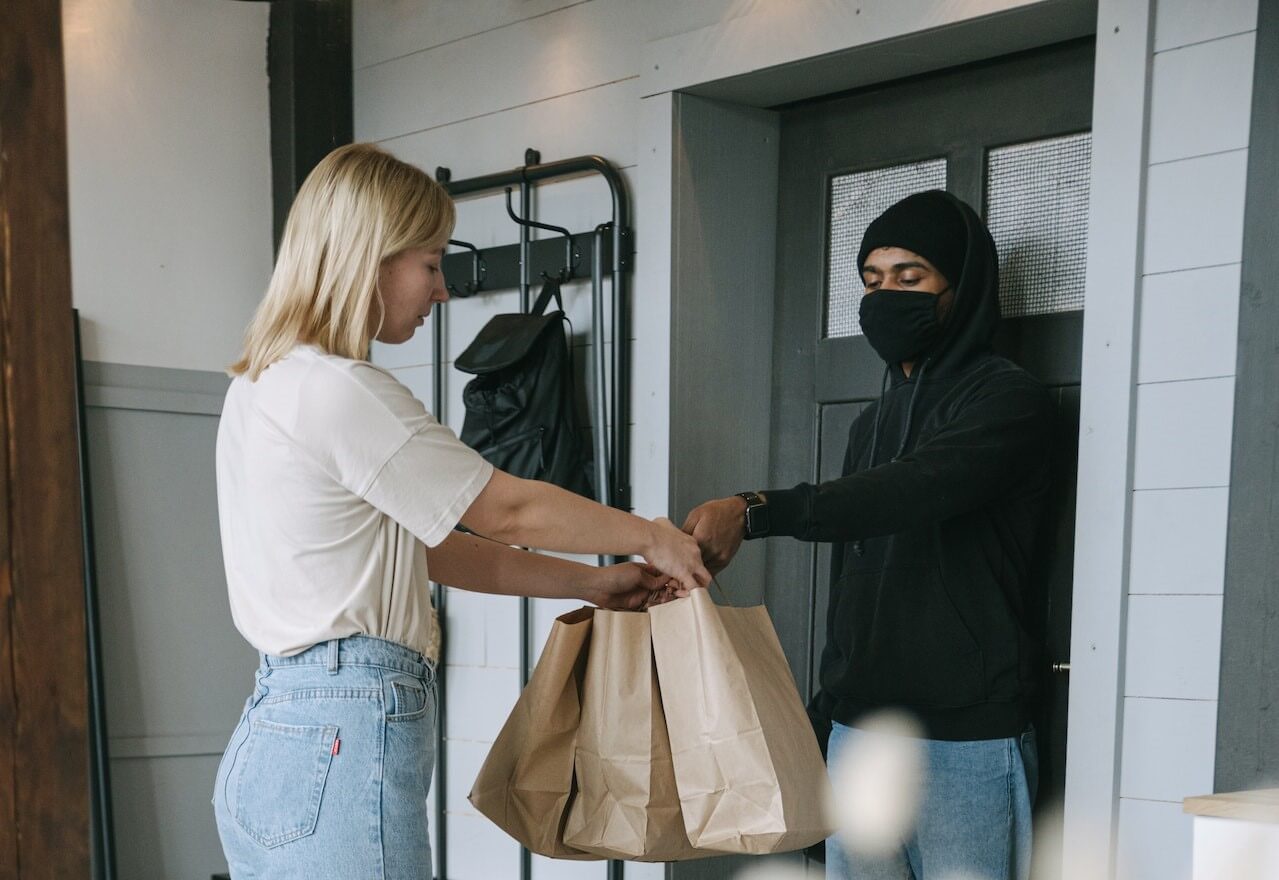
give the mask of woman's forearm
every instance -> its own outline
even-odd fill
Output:
[[[429,574],[432,580],[450,586],[485,593],[543,598],[569,598],[591,602],[599,569],[561,559],[529,553],[475,535],[454,532],[440,544],[427,550]]]
[[[579,495],[547,483],[522,479],[497,471],[463,518],[463,523],[471,530],[500,542],[561,552],[623,556],[646,555],[651,551],[653,542],[653,523],[619,510],[600,505]]]
[[[600,504],[547,483],[518,478],[496,470],[483,490],[461,517],[462,523],[472,531],[499,542],[562,552],[620,556],[641,556],[683,592],[709,584],[711,577],[703,564],[697,542],[662,518],[651,521]]]

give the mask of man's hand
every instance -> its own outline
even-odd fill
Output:
[[[674,591],[665,587],[669,577],[652,566],[629,562],[595,569],[598,574],[593,585],[584,598],[603,608],[614,610],[626,610],[637,611],[656,604],[660,604],[674,597]]]
[[[746,501],[738,496],[704,502],[690,512],[682,529],[697,540],[707,568],[715,575],[729,564],[738,550],[744,537]]]
[[[669,520],[660,517],[650,521],[650,538],[641,554],[649,565],[667,573],[670,583],[680,597],[687,596],[690,590],[710,585],[711,575],[703,563],[701,550],[696,540],[675,527]]]

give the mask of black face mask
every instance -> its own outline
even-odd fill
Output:
[[[927,293],[889,289],[881,289],[862,297],[859,310],[861,328],[868,341],[881,358],[889,364],[915,360],[932,346],[940,335],[941,325],[937,316],[938,295]]]

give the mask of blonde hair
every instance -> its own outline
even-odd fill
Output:
[[[247,374],[252,381],[299,343],[316,344],[329,353],[353,359],[366,359],[371,340],[380,329],[383,305],[376,286],[382,261],[412,247],[444,248],[455,221],[455,206],[446,191],[424,171],[397,159],[374,144],[356,143],[333,150],[308,174],[290,209],[269,286],[247,330],[242,357],[227,369],[232,376]],[[375,303],[379,311],[377,327],[372,320]]]

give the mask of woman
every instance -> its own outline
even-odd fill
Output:
[[[221,533],[233,620],[262,656],[255,687],[219,767],[213,799],[221,841],[235,877],[430,878],[427,799],[434,756],[436,626],[428,580],[491,593],[586,600],[606,607],[634,609],[709,582],[696,542],[662,519],[649,521],[605,507],[548,484],[519,479],[494,469],[436,421],[394,376],[364,360],[372,338],[391,345],[409,340],[436,303],[448,300],[440,262],[456,216],[449,196],[428,175],[369,144],[336,149],[309,174],[292,207],[269,288],[247,332],[244,356],[234,365],[218,434],[217,473]],[[510,548],[511,544],[572,553],[640,555],[649,563],[596,568]]]

